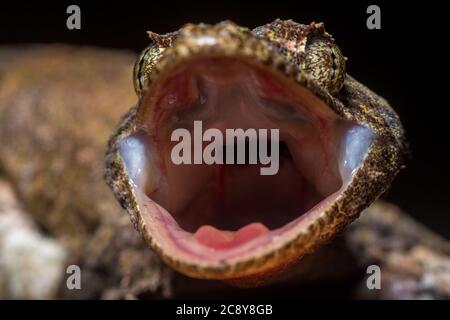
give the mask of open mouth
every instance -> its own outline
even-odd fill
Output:
[[[156,246],[167,255],[175,255],[184,261],[209,264],[237,261],[257,252],[268,252],[283,245],[308,228],[335,200],[345,190],[368,151],[373,138],[373,130],[342,119],[308,89],[287,79],[280,73],[246,59],[215,56],[199,56],[179,64],[155,82],[141,101],[138,128],[135,133],[121,140],[119,147],[128,174],[134,184],[134,190],[147,228]],[[268,166],[260,163],[220,164],[174,164],[171,152],[178,142],[171,139],[172,132],[179,128],[185,129],[195,138],[194,121],[201,121],[203,132],[213,127],[225,136],[227,129],[279,130],[278,159],[278,171],[271,175],[260,175],[260,169]],[[222,143],[223,154],[240,149],[246,151],[246,161],[251,153],[251,145],[271,144],[271,139],[263,140],[258,136],[238,141],[232,147],[226,139]],[[190,143],[191,158],[194,157],[195,142],[193,138]],[[201,139],[201,151],[211,142]]]

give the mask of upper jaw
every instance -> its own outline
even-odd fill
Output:
[[[147,74],[142,81],[143,91],[140,96],[145,98],[145,92],[153,91],[153,82],[159,82],[176,67],[198,57],[212,57],[216,56],[224,58],[232,58],[246,60],[261,66],[266,66],[306,87],[333,108],[333,98],[324,90],[306,73],[301,69],[299,61],[291,61],[284,55],[279,52],[276,46],[264,39],[256,35],[249,30],[227,21],[214,25],[209,25],[201,24],[197,25],[189,24],[183,27],[180,31],[175,34],[171,34],[171,46],[164,49],[162,56],[154,66],[153,70]]]

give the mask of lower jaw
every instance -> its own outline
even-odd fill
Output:
[[[228,240],[221,243],[212,244],[209,240],[204,240],[206,228],[210,226],[202,226],[194,233],[188,232],[181,228],[169,212],[146,196],[147,195],[137,192],[140,207],[147,210],[149,214],[143,215],[145,224],[149,232],[155,235],[154,239],[161,239],[155,242],[157,246],[163,246],[166,254],[175,256],[180,259],[201,265],[219,265],[225,261],[230,264],[238,260],[244,260],[248,256],[262,255],[266,252],[275,251],[286,243],[294,239],[300,231],[306,232],[309,225],[318,218],[325,208],[331,206],[338,196],[339,191],[330,196],[308,212],[279,228],[271,230],[260,224],[250,224],[232,233],[233,241]],[[208,230],[209,235],[213,235],[215,231]],[[239,243],[239,238],[247,238]]]
[[[267,230],[260,225],[252,225],[242,226],[246,229],[229,234],[231,239],[239,239],[215,244],[201,238],[205,236],[204,227],[198,225],[189,232],[182,228],[171,213],[148,196],[145,191],[144,184],[139,179],[138,174],[148,163],[144,146],[141,140],[134,136],[130,136],[119,143],[119,151],[124,162],[126,171],[133,182],[131,185],[136,199],[141,221],[141,230],[153,248],[167,261],[172,265],[180,264],[219,270],[227,265],[235,265],[245,261],[251,261],[256,258],[269,255],[276,252],[295,240],[299,235],[307,233],[309,228],[332,206],[347,188],[350,183],[352,177],[360,166],[370,146],[373,134],[371,130],[355,124],[341,137],[344,143],[339,156],[345,158],[351,155],[351,161],[340,161],[340,171],[343,183],[340,188],[326,197],[307,211],[299,214],[291,221],[281,226]],[[187,271],[190,275],[203,278],[209,276]],[[215,275],[215,279],[221,275]]]

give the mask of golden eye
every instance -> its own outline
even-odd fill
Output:
[[[153,43],[143,50],[136,62],[134,66],[133,73],[133,80],[135,91],[139,97],[147,86],[149,77],[154,67],[159,60],[165,48],[162,47],[155,43]]]
[[[310,74],[318,84],[327,90],[331,94],[335,94],[339,92],[344,83],[346,71],[345,59],[337,45],[330,39],[321,37],[320,37],[314,37],[309,39],[306,45],[305,58],[302,66],[305,71]]]

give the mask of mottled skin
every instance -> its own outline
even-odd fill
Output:
[[[82,291],[69,291],[62,284],[62,295],[69,297],[90,298],[108,294],[108,288],[130,288],[146,279],[147,288],[168,295],[168,279],[167,272],[153,253],[145,248],[139,235],[135,232],[103,180],[105,144],[118,118],[127,110],[126,106],[135,102],[135,95],[129,80],[135,56],[129,52],[113,52],[109,50],[55,45],[51,46],[27,46],[15,48],[0,48],[0,176],[6,176],[13,184],[18,196],[26,209],[45,233],[58,239],[70,252],[67,263],[80,265],[83,271]]]
[[[187,25],[177,32],[162,36],[150,34],[154,42],[143,53],[135,66],[135,90],[141,98],[137,106],[129,111],[110,140],[108,146],[106,179],[122,206],[128,210],[134,225],[142,234],[150,246],[161,258],[178,271],[194,277],[227,280],[243,286],[251,286],[266,282],[274,275],[297,263],[304,254],[313,252],[317,247],[327,241],[358,217],[360,213],[374,201],[387,189],[402,166],[405,147],[402,127],[397,115],[386,101],[345,73],[345,61],[333,39],[324,29],[323,24],[302,25],[291,21],[277,20],[252,31],[229,22],[223,22],[214,26],[204,25]],[[223,264],[219,266],[202,266],[186,263],[166,254],[156,243],[147,229],[117,148],[117,142],[136,131],[146,113],[164,111],[146,110],[143,97],[151,96],[152,86],[159,76],[199,52],[233,57],[255,61],[281,73],[292,81],[307,88],[324,102],[341,117],[371,128],[376,132],[376,137],[362,165],[353,178],[349,186],[310,228],[279,250],[235,264]],[[215,37],[218,41],[216,45],[205,48],[193,40],[199,36]],[[151,95],[145,95],[148,89]]]

